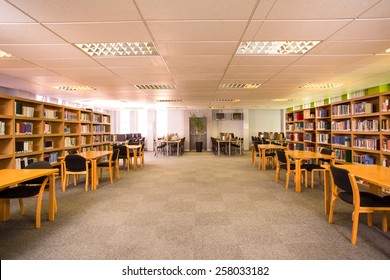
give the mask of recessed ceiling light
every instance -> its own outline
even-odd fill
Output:
[[[239,99],[214,99],[211,101],[216,102],[238,102],[241,100]]]
[[[221,84],[220,83],[219,88],[228,89],[253,89],[257,88],[262,84]]]
[[[180,102],[184,101],[180,99],[159,99],[154,101],[157,101],[155,102],[164,103],[179,102]]]
[[[55,86],[57,87],[53,87],[60,90],[69,91],[89,91],[96,90],[96,88],[89,86]]]
[[[384,51],[389,54],[390,54],[390,48],[389,48]]]
[[[1,50],[0,51],[0,58],[8,58],[12,57],[12,55]]]
[[[237,55],[277,55],[300,54],[304,54],[317,45],[321,41],[249,41],[245,42],[241,42],[241,43],[236,52]]]
[[[163,85],[153,85],[141,84],[137,84],[139,85],[134,85],[137,89],[148,90],[161,90],[172,89],[176,89],[176,85],[169,85],[171,84]]]
[[[310,88],[317,89],[327,89],[336,88],[343,85],[344,84],[338,83],[306,83],[301,85],[297,88]]]
[[[85,43],[75,44],[76,46],[89,55],[94,57],[96,56],[100,57],[101,56],[150,56],[159,55],[153,43],[151,42],[116,42],[114,43]]]
[[[270,99],[267,101],[276,102],[281,102],[292,101],[295,99],[280,98],[276,98],[274,99]]]
[[[227,109],[230,107],[222,106],[209,106],[209,109]]]

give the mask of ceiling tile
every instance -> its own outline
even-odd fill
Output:
[[[157,43],[157,47],[161,54],[165,56],[190,55],[230,55],[235,52],[239,44],[239,41],[219,42],[198,42],[194,41],[190,42],[163,42],[165,41]]]
[[[4,1],[0,1],[0,23],[24,23],[35,22],[35,20],[34,20],[13,6],[8,3]]]
[[[95,60],[106,67],[110,68],[111,67],[127,67],[132,66],[130,67],[143,66],[153,66],[160,67],[165,65],[164,60],[159,56],[149,56],[138,57],[135,56],[131,57],[95,57],[94,60]]]
[[[378,3],[378,4],[374,6],[370,9],[361,15],[358,17],[362,19],[365,18],[389,18],[390,16],[390,4],[388,0],[383,0]]]
[[[311,50],[308,54],[313,55],[341,55],[343,56],[348,55],[371,55],[375,53],[383,53],[386,49],[390,47],[390,40],[385,41],[329,41],[323,42],[318,45]]]
[[[221,55],[217,56],[213,56],[209,55],[211,56],[167,56],[165,59],[169,67],[177,67],[184,66],[188,67],[197,66],[227,66],[231,58],[231,56]]]
[[[61,44],[66,42],[45,28],[41,25],[37,23],[13,23],[11,24],[0,24],[0,44]]]
[[[73,59],[83,58],[87,57],[87,55],[75,47],[71,45],[30,45],[26,44],[24,45],[0,45],[0,49],[9,53],[16,57],[27,59],[55,59],[57,58],[62,59],[66,58]]]
[[[342,41],[349,40],[390,40],[390,18],[386,19],[364,19],[360,20],[360,19],[355,20],[349,24],[329,38],[329,40],[338,40]]]

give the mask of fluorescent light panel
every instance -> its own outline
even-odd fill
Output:
[[[239,99],[214,99],[211,101],[216,102],[238,102],[241,100]]]
[[[157,101],[155,102],[164,103],[168,103],[177,102],[181,102],[184,100],[178,99],[158,99],[154,101]]]
[[[0,58],[10,58],[13,56],[11,54],[7,53],[4,51],[0,50]]]
[[[153,43],[151,42],[115,42],[113,43],[85,43],[75,44],[76,46],[89,55],[93,57],[110,56],[150,56],[159,55]]]
[[[257,88],[262,84],[221,84],[220,83],[219,88],[226,89],[253,89]]]
[[[344,84],[338,83],[306,83],[301,85],[297,88],[304,88],[321,89],[331,89],[336,88],[343,85]]]
[[[274,99],[270,99],[267,101],[276,102],[283,102],[292,101],[295,99],[280,98],[276,98]]]
[[[176,85],[169,85],[171,84],[163,85],[154,85],[141,84],[137,85],[133,85],[138,89],[147,90],[161,90],[172,89],[176,89]]]
[[[246,41],[241,43],[236,52],[237,55],[279,55],[300,54],[304,54],[317,45],[321,41]]]
[[[60,90],[69,91],[89,91],[96,90],[96,88],[89,86],[55,86],[57,87],[53,87]]]

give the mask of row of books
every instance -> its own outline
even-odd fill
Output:
[[[303,138],[305,142],[315,142],[316,138],[316,137],[314,133],[305,133],[304,136],[304,138]]]
[[[69,147],[76,146],[77,144],[77,138],[75,137],[65,137],[64,140],[64,145],[65,147]]]
[[[390,139],[385,139],[387,138],[383,139],[382,140],[382,150],[386,152],[390,152]]]
[[[373,113],[373,104],[368,102],[360,102],[362,103],[357,103],[352,105],[353,110],[353,114],[366,114]]]
[[[34,117],[34,107],[24,106],[23,107],[23,103],[19,101],[15,101],[15,114],[19,116],[30,117]]]
[[[380,142],[379,138],[365,138],[357,137],[353,139],[353,144],[355,148],[359,148],[371,150],[380,150]]]
[[[85,113],[81,113],[80,116],[80,121],[89,122],[90,122],[90,115]]]
[[[79,132],[84,133],[90,133],[90,125],[88,124],[81,124],[80,129],[81,131]]]
[[[382,131],[390,131],[390,119],[383,119],[381,122],[381,127]]]
[[[383,159],[382,161],[382,165],[386,167],[390,167],[390,159]]]
[[[57,119],[59,118],[59,114],[58,110],[53,109],[49,109],[45,108],[43,112],[44,118],[49,119]]]
[[[347,162],[351,162],[352,159],[351,154],[352,156],[351,150],[335,149],[334,151],[336,160],[338,161]]]
[[[0,120],[0,135],[5,135],[6,133],[6,124],[5,122]]]
[[[375,164],[375,157],[371,155],[363,154],[365,155],[354,155],[353,158],[353,163],[358,164]]]
[[[355,131],[364,131],[375,132],[379,131],[379,120],[375,119],[369,120],[371,119],[367,119],[363,120],[353,120],[352,125],[352,130]]]
[[[49,153],[45,153],[44,156],[44,161],[46,161],[50,163],[54,163],[58,162],[58,152],[51,152]]]
[[[385,99],[382,103],[382,111],[385,112],[389,111],[390,109],[389,105],[390,103],[390,99]]]
[[[67,120],[77,121],[78,117],[77,114],[78,116],[77,112],[69,111],[65,110],[64,113],[64,119]]]
[[[299,112],[295,113],[294,114],[294,121],[298,121],[303,120],[303,113]]]
[[[96,133],[106,132],[106,126],[104,125],[93,125],[93,132]]]
[[[34,162],[38,160],[34,158],[23,157],[21,158],[16,158],[15,161],[15,168],[18,169],[22,169]]]
[[[93,114],[93,122],[96,122],[100,123],[101,121],[101,115]]]
[[[315,123],[313,122],[305,122],[304,125],[304,129],[307,130],[315,130]]]
[[[294,129],[294,124],[288,124],[287,122],[285,129],[286,127],[286,131],[293,131]]]
[[[320,133],[322,134],[317,134],[317,142],[320,143],[329,144],[330,142],[330,134]]]
[[[332,106],[331,111],[332,109],[332,116],[343,116],[350,115],[351,113],[350,109],[350,105],[348,104],[344,104],[342,105],[338,105]]]
[[[316,113],[316,117],[319,118],[323,118],[328,117],[328,110],[326,109],[317,109]]]
[[[65,125],[64,128],[64,133],[67,134],[71,133],[71,125]]]
[[[316,118],[315,117],[315,108],[310,108],[312,109],[308,109],[303,111],[304,115],[304,119]]]
[[[346,147],[350,147],[351,145],[351,138],[349,136],[339,135],[335,135],[333,136],[332,137],[332,144],[337,145],[343,146]]]
[[[330,130],[331,128],[331,122],[329,121],[321,120],[317,122],[317,130]]]
[[[33,141],[31,140],[26,140],[22,141],[18,140],[16,141],[15,142],[15,153],[22,153],[33,152]]]
[[[331,124],[331,129],[334,131],[351,131],[351,124],[350,120],[345,120],[341,121],[332,121]]]

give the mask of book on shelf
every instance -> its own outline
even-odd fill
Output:
[[[365,155],[354,155],[353,158],[353,163],[358,164],[375,164],[375,157],[371,155],[363,154]]]
[[[353,104],[353,114],[368,114],[373,113],[373,103],[365,102],[361,102],[359,103]]]
[[[58,119],[59,113],[58,115],[58,110],[53,109],[49,109],[45,108],[43,114],[44,114],[44,118],[49,119]]]
[[[23,153],[32,152],[33,150],[33,141],[31,140],[27,140],[21,141],[17,140],[16,142],[15,140],[15,153]]]
[[[53,140],[51,140],[45,139],[44,142],[44,149],[53,149],[54,147]]]
[[[0,135],[5,135],[6,133],[6,123],[4,121],[0,121]]]
[[[382,112],[385,112],[389,111],[390,108],[389,107],[390,99],[385,99],[382,103]]]
[[[58,162],[58,152],[51,152],[49,153],[45,153],[44,156],[44,161],[46,161],[50,163],[54,163]]]
[[[18,135],[23,135],[32,134],[33,132],[33,123],[29,122],[17,122],[15,125],[15,134]]]
[[[37,161],[37,159],[35,158],[21,157],[23,158],[16,158],[15,161],[15,168],[18,169],[22,169],[31,164],[32,163]]]

